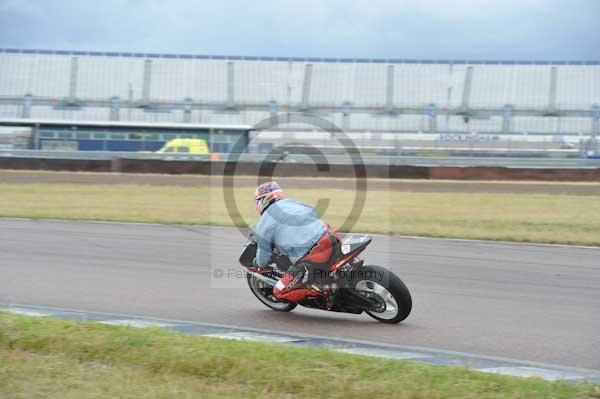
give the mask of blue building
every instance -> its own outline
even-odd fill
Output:
[[[86,151],[116,151],[131,152],[148,151],[153,152],[159,150],[164,144],[173,139],[181,138],[204,139],[208,144],[211,152],[225,153],[234,152],[244,152],[248,146],[250,126],[222,125],[205,125],[185,123],[106,122],[74,121],[26,120],[21,119],[15,120],[1,119],[0,125],[21,126],[27,126],[32,127],[31,148],[45,150]]]

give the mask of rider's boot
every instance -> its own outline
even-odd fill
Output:
[[[334,302],[334,297],[336,293],[337,289],[337,284],[335,283],[331,283],[333,284],[327,284],[322,287],[322,293],[325,299],[325,308],[326,310],[330,310],[333,306]]]
[[[285,274],[278,282],[273,291],[275,298],[292,302],[297,303],[310,296],[316,296],[320,295],[320,292],[312,288],[307,288],[302,282],[302,276],[289,274]]]

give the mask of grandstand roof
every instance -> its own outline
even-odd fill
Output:
[[[72,125],[94,127],[146,128],[175,129],[202,129],[225,130],[236,130],[247,131],[253,127],[249,125],[217,124],[181,123],[168,122],[170,123],[143,122],[99,121],[54,120],[44,119],[1,118],[0,119],[0,126],[24,126],[47,125],[53,125],[57,126]]]
[[[416,59],[396,59],[362,58],[286,57],[252,56],[222,55],[171,54],[167,53],[110,52],[90,51],[51,50],[35,49],[4,49],[0,48],[0,53],[31,54],[62,55],[97,56],[126,57],[151,58],[184,59],[231,60],[264,61],[320,62],[359,63],[415,64],[446,64],[491,65],[600,65],[600,61],[539,61],[533,60],[529,61],[503,60],[466,60],[462,59],[446,60]]]

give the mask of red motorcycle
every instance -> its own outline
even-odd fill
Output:
[[[341,240],[338,253],[329,267],[315,271],[306,271],[306,276],[311,276],[303,283],[318,292],[320,295],[307,297],[297,304],[287,301],[281,301],[274,297],[273,290],[278,280],[292,264],[288,258],[277,253],[273,255],[267,267],[258,269],[252,265],[258,248],[253,238],[246,244],[239,261],[246,271],[247,282],[251,291],[263,304],[276,311],[291,311],[299,304],[305,307],[331,311],[358,314],[364,312],[382,323],[397,323],[405,319],[411,313],[412,301],[409,291],[400,278],[385,268],[374,265],[364,265],[364,261],[357,256],[373,241],[370,235],[348,235]]]

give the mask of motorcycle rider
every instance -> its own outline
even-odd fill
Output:
[[[277,182],[271,181],[259,185],[255,191],[255,203],[260,219],[256,227],[255,237],[257,248],[255,266],[261,268],[267,266],[275,250],[280,254],[288,257],[292,265],[278,282],[273,291],[274,296],[280,300],[285,300],[296,303],[309,296],[318,296],[319,292],[307,283],[311,281],[318,270],[322,270],[331,264],[339,252],[341,238],[336,231],[320,219],[315,208],[294,200],[284,198],[283,190]]]

